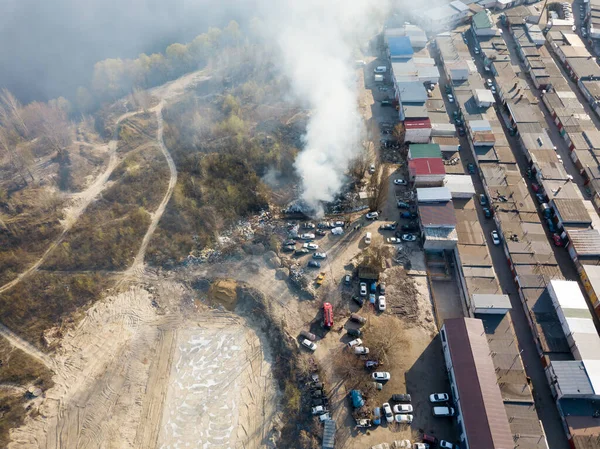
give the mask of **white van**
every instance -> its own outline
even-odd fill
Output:
[[[372,236],[370,232],[367,232],[365,236],[365,244],[369,245],[371,242],[371,240]]]
[[[433,407],[433,414],[434,416],[447,417],[454,416],[455,412],[454,408],[450,407],[440,406],[436,406],[438,407]]]

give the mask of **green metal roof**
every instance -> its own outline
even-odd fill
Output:
[[[442,155],[439,144],[411,144],[409,148],[410,154],[410,159],[427,158],[441,158]]]
[[[472,17],[472,22],[475,27],[475,28],[480,29],[491,28],[493,24],[492,23],[488,14],[484,11],[480,11]]]

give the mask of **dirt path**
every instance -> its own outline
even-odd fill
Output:
[[[164,125],[162,114],[162,110],[164,106],[164,100],[162,100],[156,108],[156,114],[158,126],[157,131],[157,140],[161,150],[168,164],[170,176],[168,188],[160,204],[156,210],[152,215],[152,221],[145,234],[137,254],[132,265],[127,271],[123,277],[126,278],[132,274],[140,274],[143,269],[144,259],[147,248],[151,238],[154,233],[161,218],[172,195],[177,181],[177,171],[174,161],[164,143],[163,135]]]
[[[64,229],[51,244],[37,261],[14,279],[0,287],[0,293],[8,290],[16,285],[33,272],[37,270],[45,261],[48,256],[64,239],[66,235],[73,227],[86,209],[98,196],[106,187],[110,176],[120,161],[116,153],[118,138],[118,126],[120,122],[138,113],[138,111],[126,113],[120,116],[117,120],[113,138],[108,144],[110,155],[109,162],[105,171],[85,190],[73,196],[75,200],[75,204],[65,210],[65,218],[63,222]],[[4,335],[3,331],[0,327],[0,335]]]
[[[0,335],[10,342],[12,346],[16,347],[30,356],[35,359],[42,363],[47,367],[52,370],[54,369],[54,364],[51,358],[46,354],[40,351],[28,342],[24,340],[9,329],[5,325],[0,324]]]

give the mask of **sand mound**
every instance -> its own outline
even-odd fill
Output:
[[[213,305],[221,305],[230,311],[234,310],[237,302],[237,282],[230,279],[222,279],[213,283],[209,291],[209,296],[210,300]]]

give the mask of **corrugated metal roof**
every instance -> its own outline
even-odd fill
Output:
[[[411,144],[409,148],[409,159],[428,158],[441,158],[442,156],[439,144]]]
[[[445,175],[445,167],[441,158],[420,158],[418,159],[414,159],[409,161],[409,170],[412,176],[440,175]]]
[[[600,256],[600,232],[594,229],[592,230],[570,230],[568,233],[569,242],[579,256]]]
[[[448,173],[444,179],[444,186],[448,188],[451,193],[465,194],[475,195],[475,190],[472,179],[470,175],[448,175]]]
[[[490,355],[490,351],[484,329],[481,320],[469,318],[447,319],[444,324],[455,376],[456,385],[461,404],[462,416],[466,435],[470,447],[490,449],[506,449],[514,447],[513,441],[500,391],[498,387],[496,375]]]
[[[324,423],[323,437],[322,440],[323,441],[322,448],[325,449],[334,449],[336,428],[336,424],[334,420],[326,420]]]
[[[429,203],[419,204],[418,209],[421,222],[425,227],[456,227],[457,222],[452,200],[445,203]]]
[[[564,224],[591,224],[592,220],[583,203],[582,200],[576,199],[562,199],[556,198],[551,200],[556,210],[558,211],[560,218]]]
[[[476,309],[511,309],[512,307],[510,301],[509,296],[504,294],[473,294],[472,296],[473,304]]]
[[[448,188],[444,187],[433,187],[429,188],[417,188],[417,202],[446,202],[452,200],[451,192]]]
[[[586,371],[584,364],[580,361],[552,361],[551,364],[553,370],[561,392],[566,395],[594,395],[594,390]]]

